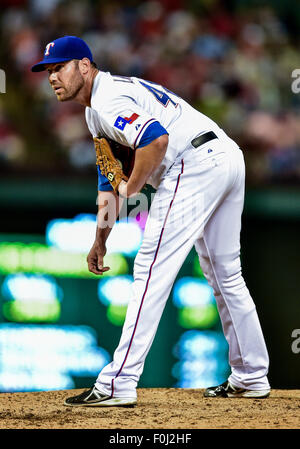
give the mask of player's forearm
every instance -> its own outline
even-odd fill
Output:
[[[118,196],[115,192],[111,191],[103,192],[98,190],[98,209],[97,220],[96,241],[100,244],[104,245],[111,231],[111,230],[117,219],[123,203],[123,199]]]
[[[127,183],[127,192],[126,196],[129,197],[134,195],[138,193],[146,183],[148,179],[154,171],[158,168],[164,157],[167,149],[168,141],[168,135],[162,135],[146,146],[136,150],[134,167],[129,179]]]

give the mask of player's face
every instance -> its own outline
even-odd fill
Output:
[[[53,64],[48,64],[46,68],[48,72],[48,76],[49,82],[54,91],[56,96],[59,101],[64,101],[73,100],[77,95],[82,88],[84,84],[84,80],[82,76],[78,67],[78,61],[74,60],[71,61]]]

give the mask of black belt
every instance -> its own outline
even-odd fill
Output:
[[[195,149],[196,148],[214,139],[218,138],[216,134],[212,131],[208,132],[207,132],[193,139],[191,142],[191,143]]]

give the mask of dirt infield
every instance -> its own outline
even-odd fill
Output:
[[[135,408],[67,407],[63,405],[65,398],[84,390],[19,393],[0,393],[0,429],[300,429],[300,390],[273,390],[269,399],[250,399],[204,398],[202,394],[203,390],[189,389],[149,389],[138,389],[138,404]]]

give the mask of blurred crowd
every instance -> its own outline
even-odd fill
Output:
[[[64,35],[75,35],[83,38],[89,45],[99,69],[115,74],[138,76],[166,86],[216,121],[243,148],[247,164],[247,181],[249,185],[262,185],[300,182],[300,93],[292,92],[292,71],[300,69],[299,36],[272,6],[262,6],[263,2],[254,2],[256,6],[251,8],[251,2],[231,1],[227,2],[216,0],[186,1],[180,0],[147,1],[55,0],[1,0],[0,23],[0,67],[6,73],[6,93],[0,95],[0,170],[2,174],[9,172],[52,173],[72,173],[92,177],[95,172],[95,158],[92,140],[84,120],[84,108],[71,102],[58,103],[49,86],[45,72],[34,74],[29,68],[42,57],[46,43]]]

